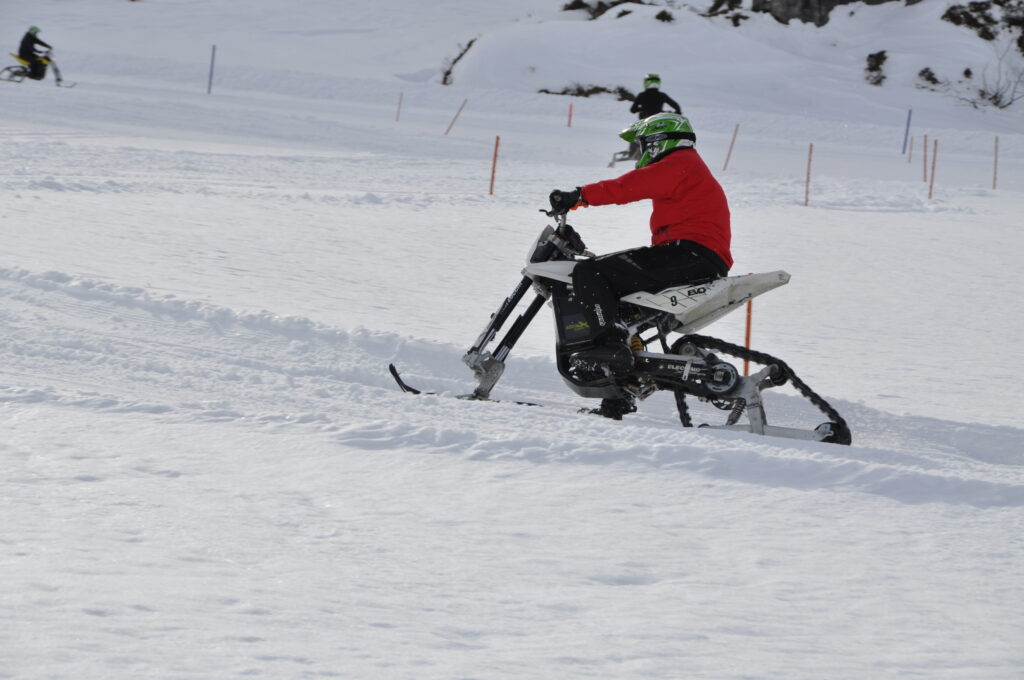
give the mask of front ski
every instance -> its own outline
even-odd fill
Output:
[[[58,87],[68,88],[72,88],[76,86],[78,82],[68,82],[64,80],[60,70],[55,62],[51,61],[50,66],[53,71],[55,82]]]
[[[389,364],[388,369],[394,380],[403,392],[415,395],[428,395],[443,396],[436,392],[423,391],[408,384],[401,376],[398,370],[394,364]],[[454,397],[462,400],[473,401],[482,401],[496,403],[514,403],[518,405],[531,406],[544,406],[541,404],[522,401],[506,401],[487,398],[482,398],[472,393],[461,395]]]
[[[424,394],[424,392],[409,385],[403,380],[394,364],[389,364],[388,367],[390,373],[403,392],[410,393],[416,395]],[[434,394],[436,393],[428,392],[425,394]]]

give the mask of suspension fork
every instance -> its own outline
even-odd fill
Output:
[[[504,299],[496,312],[492,314],[487,325],[474,344],[467,352],[462,361],[467,362],[467,358],[479,354],[491,342],[514,309],[519,303],[531,285],[531,280],[526,276],[516,285],[511,294]]]
[[[532,280],[528,277],[524,277],[491,317],[487,325],[474,344],[463,357],[463,362],[471,369],[478,380],[478,386],[474,389],[473,396],[478,399],[487,399],[494,386],[500,378],[505,368],[504,362],[511,350],[540,309],[546,299],[544,295],[538,294],[523,313],[517,318],[492,352],[486,351],[487,345],[494,339],[532,285]]]
[[[475,398],[486,399],[505,369],[504,361],[515,344],[536,315],[547,298],[546,294],[538,293],[525,311],[515,321],[493,352],[486,351],[486,347],[497,335],[501,328],[534,283],[529,276],[524,276],[494,314],[474,344],[463,357],[463,362],[474,372],[479,384],[472,394]],[[568,258],[573,255],[565,249],[567,245],[563,231],[567,227],[565,215],[558,215],[556,221],[558,226],[555,230],[548,227],[528,261],[532,263],[548,261],[562,254]],[[579,253],[585,249],[579,237],[575,236]]]

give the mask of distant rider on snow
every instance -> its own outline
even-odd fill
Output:
[[[29,78],[36,80],[41,80],[45,77],[47,65],[40,58],[40,54],[35,51],[35,46],[40,45],[48,49],[52,49],[52,46],[38,38],[37,35],[41,30],[35,26],[31,26],[22,39],[20,45],[18,55],[22,60],[28,62],[30,71]]]
[[[585,185],[570,191],[553,190],[549,198],[554,214],[563,214],[578,207],[628,203],[648,199],[654,204],[650,221],[651,245],[578,261],[572,273],[574,295],[584,309],[593,347],[573,354],[569,362],[582,374],[602,375],[605,368],[615,373],[626,373],[634,364],[626,327],[617,323],[619,297],[640,291],[655,292],[673,286],[709,281],[726,276],[732,264],[730,213],[725,193],[694,148],[696,137],[687,118],[677,113],[660,113],[636,122],[620,134],[623,139],[640,144],[642,154],[634,169],[617,178]]]
[[[660,91],[661,81],[659,74],[650,73],[644,80],[644,91],[637,95],[630,109],[631,113],[636,113],[641,120],[664,111],[666,105],[670,106],[677,114],[682,114],[680,105],[668,95]]]
[[[671,107],[677,115],[682,113],[680,105],[668,95],[660,91],[661,82],[660,75],[650,72],[645,78],[643,84],[645,89],[635,98],[630,108],[630,112],[638,114],[639,119],[643,120],[664,111],[666,105]],[[630,142],[627,156],[621,160],[636,160],[640,155],[639,145],[635,142]]]

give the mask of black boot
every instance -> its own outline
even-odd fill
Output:
[[[630,399],[603,399],[599,408],[591,412],[615,420],[621,420],[623,415],[635,412],[636,408],[635,404]]]
[[[569,357],[570,370],[583,382],[606,377],[627,375],[633,368],[634,359],[628,337],[628,329],[622,326],[616,325],[593,347],[576,352]]]

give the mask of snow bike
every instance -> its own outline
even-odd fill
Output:
[[[496,311],[463,359],[478,381],[475,390],[461,398],[487,400],[504,371],[506,357],[546,301],[553,306],[557,333],[556,366],[567,386],[582,397],[603,399],[602,408],[590,412],[617,419],[636,410],[635,404],[662,389],[673,392],[682,426],[693,427],[686,399],[688,395],[728,412],[724,424],[701,426],[849,445],[852,436],[846,422],[824,399],[809,389],[783,361],[762,353],[694,333],[761,294],[788,283],[790,276],[783,271],[720,278],[712,281],[626,295],[620,299],[620,320],[628,326],[633,354],[633,366],[623,373],[605,365],[599,373],[579,371],[570,358],[580,349],[589,347],[589,334],[581,330],[584,321],[583,308],[573,297],[571,274],[578,257],[591,256],[576,230],[566,223],[566,216],[541,210],[556,220],[556,227],[546,226],[534,244],[521,280]],[[809,430],[768,425],[760,392],[789,383],[830,420]],[[487,349],[531,287],[537,295],[492,351]],[[730,355],[765,366],[751,376],[745,376],[718,355]],[[404,382],[393,364],[390,372],[404,391],[421,393]],[[738,422],[745,412],[748,424]]]
[[[0,80],[19,83],[27,78],[31,78],[31,64],[14,53],[9,53],[11,57],[17,60],[19,64],[6,67],[0,70]],[[52,68],[57,86],[70,88],[75,86],[78,83],[67,83],[63,80],[62,75],[56,63],[53,58],[50,49],[39,54],[40,61],[46,67]]]

